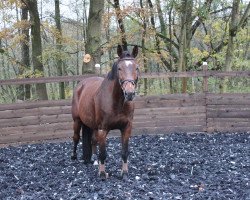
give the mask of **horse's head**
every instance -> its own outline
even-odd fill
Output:
[[[137,57],[138,51],[138,46],[134,46],[133,50],[131,55],[128,51],[123,51],[122,46],[118,44],[117,52],[119,59],[117,63],[117,71],[118,79],[126,101],[131,101],[133,100],[135,96],[135,92],[138,80],[139,66],[135,60],[136,55]]]

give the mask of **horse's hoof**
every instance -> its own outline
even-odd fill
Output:
[[[99,176],[102,181],[106,180],[108,177],[108,173],[107,173],[104,171],[103,171],[99,173]]]
[[[77,155],[72,155],[71,158],[71,160],[76,160],[77,159]]]
[[[127,181],[128,179],[128,171],[122,171],[121,176],[122,174],[122,180]]]

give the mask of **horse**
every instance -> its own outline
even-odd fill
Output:
[[[73,93],[72,104],[72,108],[73,128],[74,132],[73,139],[73,153],[71,157],[73,160],[78,158],[76,152],[80,137],[80,132],[82,128],[82,141],[83,157],[84,163],[91,163],[92,154],[96,152],[96,146],[98,143],[99,149],[98,159],[99,163],[99,175],[103,181],[108,177],[108,175],[105,170],[105,161],[107,156],[106,147],[106,138],[110,130],[118,129],[121,133],[121,140],[122,148],[121,152],[122,162],[122,170],[121,175],[125,180],[128,176],[128,151],[129,139],[131,136],[132,124],[134,112],[134,103],[135,93],[137,85],[139,72],[139,66],[135,59],[138,53],[138,46],[134,46],[132,53],[123,49],[121,45],[117,45],[117,54],[119,57],[113,65],[111,70],[105,78],[101,77],[92,77],[82,80],[76,87]]]

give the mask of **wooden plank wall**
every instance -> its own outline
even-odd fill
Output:
[[[239,131],[250,132],[250,94],[207,94],[207,128],[208,132],[212,132],[216,131],[223,132],[235,132]]]
[[[206,131],[211,132],[218,131],[223,132],[227,131],[231,132],[240,131],[250,131],[250,94],[178,94],[157,96],[141,97],[137,97],[135,101],[136,106],[133,130],[133,134],[149,134],[175,132],[201,132]],[[47,140],[62,139],[71,138],[73,133],[72,129],[71,106],[71,101],[67,100],[62,100],[58,101],[51,101],[29,102],[10,104],[0,104],[0,146],[19,143],[36,142]],[[117,134],[117,132],[112,132],[111,135]]]
[[[134,127],[135,131],[147,133],[163,131],[164,132],[187,132],[204,131],[205,124],[205,109],[205,94],[174,94],[172,95],[154,96],[148,97],[138,98],[136,102],[136,106],[134,122]]]
[[[58,139],[71,138],[73,134],[71,112],[71,101],[67,100],[62,100],[58,101],[51,101],[29,102],[10,104],[0,104],[0,145],[4,145],[14,143],[38,142],[44,140]],[[133,134],[137,134],[146,133],[146,134],[187,131],[191,132],[198,131],[204,131],[205,123],[205,94],[195,94],[191,95],[185,94],[175,94],[173,95],[154,96],[144,97],[137,97],[135,101],[136,107],[135,113]],[[117,134],[117,132],[113,132],[111,134]]]
[[[71,132],[72,124],[71,116],[70,112],[71,108],[71,102],[67,100],[60,101],[55,101],[27,102],[23,103],[11,104],[0,105],[0,144],[37,141],[49,139],[57,139],[69,137]]]

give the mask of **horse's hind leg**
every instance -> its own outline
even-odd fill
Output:
[[[85,164],[91,163],[92,151],[92,141],[91,143],[92,138],[93,130],[88,127],[87,126],[83,124],[82,127],[82,141],[83,155],[83,159]]]
[[[76,152],[78,143],[79,143],[80,136],[81,124],[82,124],[80,120],[81,119],[75,119],[74,121],[73,128],[74,132],[73,139],[73,152],[71,158],[73,160],[77,159],[77,154]]]
[[[98,160],[97,155],[97,141],[96,136],[98,132],[99,131],[94,130],[93,134],[92,135],[92,157],[94,165],[98,165],[98,161],[97,158]]]

